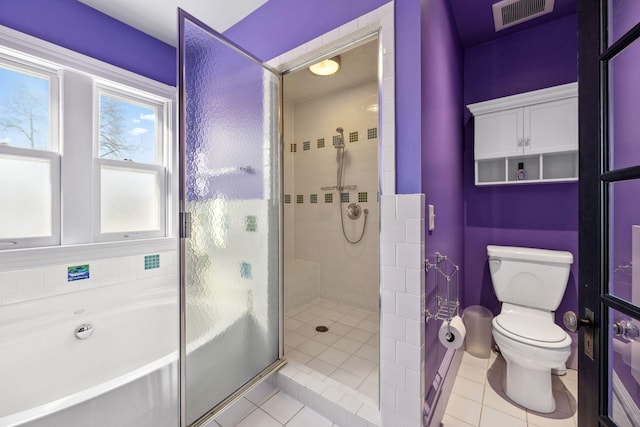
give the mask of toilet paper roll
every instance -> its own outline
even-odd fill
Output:
[[[440,342],[447,348],[456,349],[462,346],[466,333],[466,329],[462,320],[459,316],[456,316],[451,319],[450,324],[445,320],[442,324],[439,330],[438,335]]]

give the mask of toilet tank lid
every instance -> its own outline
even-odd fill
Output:
[[[573,264],[573,256],[571,252],[544,249],[520,247],[509,246],[487,245],[487,253],[489,257],[505,258],[512,259],[524,260],[555,263],[569,264]]]

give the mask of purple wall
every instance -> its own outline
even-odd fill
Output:
[[[422,164],[422,190],[426,195],[426,203],[435,205],[436,227],[426,235],[426,256],[432,259],[436,251],[449,256],[452,261],[462,267],[463,263],[463,155],[463,95],[462,91],[463,55],[449,2],[445,0],[425,0],[422,6]],[[427,324],[426,335],[426,360],[425,377],[429,388],[446,352],[446,348],[438,342],[439,322],[432,321]],[[427,275],[426,294],[427,307],[433,312],[435,308],[435,291],[434,272]]]
[[[526,246],[571,251],[575,257],[566,293],[557,311],[577,310],[578,183],[475,187],[474,182],[473,141],[473,122],[470,112],[465,108],[464,189],[465,211],[464,306],[479,304],[487,306],[496,314],[500,309],[494,293],[488,269],[486,249],[487,244]],[[562,19],[465,50],[464,77],[464,103],[468,104],[577,81],[577,16],[573,15]]]
[[[370,11],[376,9],[391,0],[350,1],[336,0],[309,0],[302,2],[298,0],[270,0],[262,6],[226,31],[224,35],[237,44],[261,60],[266,61],[292,49],[317,37]]]
[[[117,66],[172,86],[176,85],[176,53],[173,47],[147,35],[75,0],[0,0],[0,24]]]

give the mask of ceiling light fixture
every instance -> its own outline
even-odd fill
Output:
[[[340,58],[341,57],[337,56],[332,58],[324,60],[312,65],[308,68],[310,72],[316,75],[321,76],[327,76],[335,74],[339,70],[341,63]]]

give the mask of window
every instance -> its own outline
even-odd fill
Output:
[[[126,93],[100,85],[97,88],[97,144],[95,151],[97,170],[95,194],[99,211],[96,234],[97,240],[113,240],[163,236],[165,228],[164,210],[165,206],[166,171],[164,165],[164,135],[162,123],[166,114],[165,107],[162,102],[154,102],[152,98]]]
[[[58,244],[60,240],[60,158],[58,150],[58,99],[59,77],[55,69],[0,55],[0,199],[2,203],[0,210],[0,250],[5,249]]]
[[[31,38],[24,44],[26,52],[14,51],[15,39],[9,40],[13,48],[4,48],[0,36],[0,250],[114,242],[173,236],[176,222],[169,213],[177,193],[175,183],[171,185],[168,178],[175,160],[173,153],[174,139],[171,127],[175,89],[69,51],[40,46]]]

